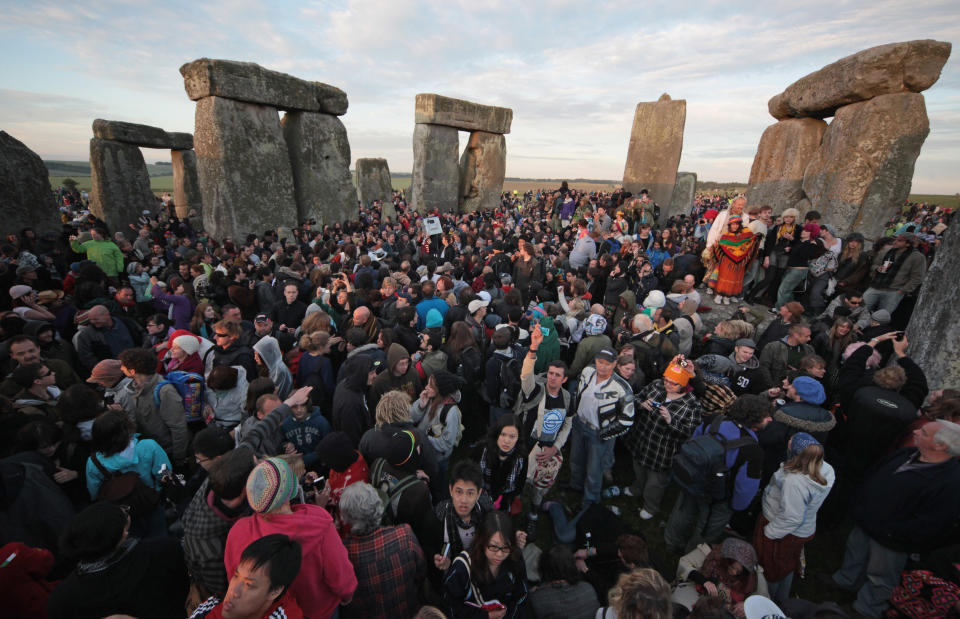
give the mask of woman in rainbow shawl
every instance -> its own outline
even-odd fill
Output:
[[[735,299],[741,295],[746,270],[753,258],[757,248],[756,238],[752,231],[743,228],[741,216],[732,215],[727,222],[727,231],[721,235],[713,249],[713,253],[718,263],[716,279],[709,282],[716,292],[715,303],[729,304],[731,297]]]

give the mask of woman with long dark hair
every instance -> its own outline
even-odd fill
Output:
[[[507,414],[500,417],[489,430],[487,440],[482,450],[479,461],[483,474],[483,489],[493,501],[495,508],[509,512],[512,502],[522,491],[526,478],[527,463],[526,452],[520,434],[521,424],[514,414]]]
[[[454,618],[509,619],[520,616],[527,598],[525,567],[521,553],[523,542],[514,544],[514,532],[508,515],[495,510],[487,515],[478,530],[477,536],[470,551],[463,551],[455,558],[444,579],[443,593],[450,616]]]

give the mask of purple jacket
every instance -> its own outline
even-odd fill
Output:
[[[173,328],[179,330],[189,330],[190,323],[194,310],[193,305],[189,298],[180,295],[168,294],[158,285],[154,285],[151,290],[151,294],[154,300],[154,304],[163,310],[169,311],[170,306],[173,306],[172,317],[174,323]]]

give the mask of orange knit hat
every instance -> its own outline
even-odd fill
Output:
[[[676,364],[670,364],[662,376],[685,387],[688,383],[691,375],[682,367]]]

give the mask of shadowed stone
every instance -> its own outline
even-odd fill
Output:
[[[686,100],[673,100],[664,93],[657,102],[638,102],[634,117],[623,179],[623,188],[637,196],[642,188],[647,188],[652,199],[661,206],[670,204],[682,151],[686,109]]]
[[[191,210],[195,210],[197,214],[202,216],[202,194],[200,188],[197,170],[197,160],[196,153],[192,150],[172,150],[171,155],[174,188],[173,198],[177,216],[181,218],[186,218]]]
[[[922,368],[931,390],[960,385],[960,323],[956,319],[956,309],[960,303],[960,289],[957,285],[957,265],[960,260],[960,225],[950,225],[946,230],[940,245],[937,249],[933,262],[927,271],[907,330],[910,358]]]
[[[459,174],[458,160],[459,152],[459,136],[456,128],[438,125],[417,123],[415,127],[413,138],[414,160],[411,187],[411,206],[421,214],[436,208],[443,212],[456,211],[458,204]]]
[[[151,188],[149,175],[139,146],[94,137],[90,142],[91,187],[90,196],[90,208],[92,213],[103,220],[113,232],[120,231],[125,233],[129,231],[129,224],[135,223],[143,210],[155,210],[156,200]]]
[[[460,212],[470,212],[474,210],[493,209],[499,204],[505,176],[506,150],[505,136],[498,134],[475,131],[470,134],[469,140],[460,162]]]
[[[298,224],[312,218],[323,224],[339,222],[357,217],[357,195],[349,170],[350,148],[345,127],[336,116],[311,112],[287,112],[282,120],[283,134],[288,150],[296,199]]]
[[[169,133],[160,128],[146,125],[125,122],[96,119],[93,123],[93,131],[94,137],[137,145],[143,147],[184,150],[193,148],[193,138],[191,133]]]
[[[783,92],[770,99],[768,106],[770,114],[779,120],[789,117],[808,117],[823,118],[832,116],[839,107],[881,95],[905,92],[922,92],[936,82],[951,51],[951,44],[932,40],[917,40],[907,42],[891,43],[870,48],[843,58],[794,82]]]
[[[685,215],[689,215],[695,197],[697,177],[696,173],[682,172],[678,172],[677,178],[669,205],[667,209],[661,213],[661,220],[666,221],[670,216]]]
[[[235,100],[272,106],[282,110],[298,110],[320,112],[337,115],[345,115],[348,105],[346,93],[338,88],[324,83],[305,80],[283,73],[266,69],[254,63],[202,58],[180,66],[180,70],[188,97],[196,101],[212,95]]]
[[[824,134],[821,146],[807,167],[804,175],[803,190],[815,209],[843,235],[856,230],[870,239],[881,235],[886,221],[909,195],[915,162],[929,130],[923,95],[915,93],[880,95],[870,100],[841,107]]]
[[[4,131],[0,131],[0,197],[3,205],[0,220],[0,232],[4,235],[12,233],[18,234],[23,227],[31,227],[39,233],[47,230],[60,231],[60,223],[58,209],[50,187],[49,173],[41,158],[24,144]]]
[[[512,109],[508,108],[485,105],[435,94],[420,94],[416,96],[415,123],[444,125],[468,131],[481,131],[490,133],[505,134],[510,132],[513,114]]]
[[[356,161],[355,167],[357,179],[357,190],[358,198],[363,206],[368,206],[377,200],[392,202],[393,191],[392,186],[392,180],[387,160],[383,158],[361,158]]]
[[[235,101],[219,97],[207,97],[197,102],[194,138],[198,173],[202,195],[204,229],[214,237],[244,238],[247,233],[283,226],[292,227],[298,223],[291,167],[276,108]]]
[[[762,135],[750,173],[748,190],[746,194],[748,206],[770,205],[776,214],[795,206],[804,196],[802,187],[804,171],[819,149],[823,135],[827,128],[827,123],[820,119],[805,118],[783,120],[768,127]]]

